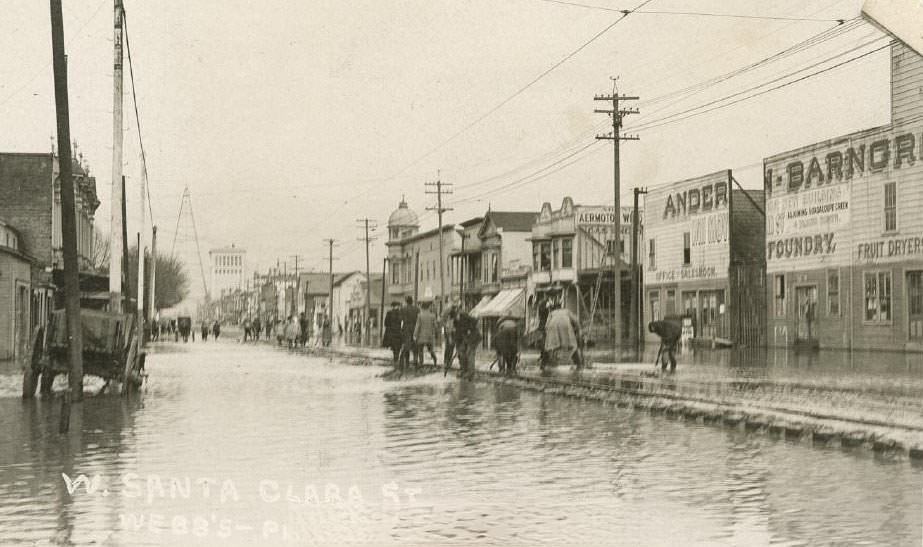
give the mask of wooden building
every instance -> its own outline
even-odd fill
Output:
[[[769,290],[768,325],[769,343],[775,346],[923,350],[923,157],[923,57],[897,41],[892,47],[892,123],[771,156],[764,160],[764,182],[767,193],[767,282]]]
[[[687,332],[692,338],[712,343],[744,345],[761,345],[765,304],[763,279],[765,274],[763,209],[765,192],[735,189],[732,171],[725,170],[666,185],[649,191],[645,198],[645,248],[639,253],[644,273],[644,330],[647,341],[658,339],[645,328],[650,321],[673,317],[683,317]]]

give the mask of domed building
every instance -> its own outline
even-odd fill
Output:
[[[403,197],[397,209],[390,214],[388,221],[389,241],[395,241],[416,234],[419,228],[419,219],[416,213],[409,208]]]

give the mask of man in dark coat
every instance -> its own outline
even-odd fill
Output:
[[[401,311],[401,315],[402,325],[401,329],[402,343],[401,352],[399,360],[401,369],[406,369],[411,361],[412,356],[415,363],[417,362],[416,353],[416,345],[414,339],[414,332],[416,325],[419,310],[414,304],[413,297],[407,296],[405,299],[405,304]]]
[[[402,345],[402,338],[401,331],[402,321],[401,316],[400,303],[396,301],[391,303],[391,309],[386,313],[384,321],[384,332],[382,342],[382,346],[391,349],[393,356],[393,364],[397,367]]]
[[[478,319],[463,311],[457,314],[455,321],[455,342],[460,365],[460,375],[466,378],[470,378],[474,376],[475,366],[475,359],[478,346],[481,340],[481,335],[478,329]]]
[[[676,365],[675,350],[676,346],[680,339],[682,331],[681,325],[677,321],[664,320],[652,321],[649,325],[649,331],[658,335],[662,341],[658,353],[658,360],[663,352],[663,357],[661,366],[664,371],[667,369],[667,360],[669,359],[671,371],[675,371]]]
[[[311,334],[310,329],[311,325],[309,320],[307,317],[305,312],[301,312],[299,315],[298,320],[300,326],[301,336],[299,341],[301,346],[304,347]]]

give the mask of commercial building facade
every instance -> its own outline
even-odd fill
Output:
[[[614,276],[615,264],[614,207],[576,205],[570,197],[565,197],[560,208],[554,211],[549,203],[544,203],[532,229],[531,241],[533,254],[529,301],[531,308],[544,296],[559,299],[565,307],[577,315],[587,335],[597,341],[614,341]],[[622,333],[627,332],[629,316],[630,274],[627,262],[628,247],[625,242],[630,241],[632,226],[632,208],[622,207],[620,223],[621,305]]]
[[[764,192],[734,189],[733,174],[729,169],[651,189],[645,197],[646,224],[644,252],[639,252],[639,260],[643,259],[644,287],[643,323],[670,317],[681,317],[684,321],[684,334],[694,339],[723,344],[759,345],[763,343],[765,309]],[[657,336],[644,329],[646,340],[655,341]]]
[[[771,294],[768,314],[769,342],[775,346],[923,351],[923,158],[923,103],[918,92],[923,84],[923,58],[899,42],[892,46],[892,123],[778,154],[764,159],[764,182],[767,193],[767,283]]]
[[[210,292],[212,297],[219,298],[225,293],[231,293],[245,289],[246,250],[232,244],[231,246],[209,250],[210,278]]]
[[[33,260],[20,251],[19,233],[8,224],[0,220],[0,361],[21,359],[28,354],[33,327],[32,306],[32,276]]]

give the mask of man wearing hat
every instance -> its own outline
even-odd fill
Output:
[[[391,303],[391,309],[387,311],[384,321],[384,331],[382,341],[382,346],[391,349],[393,356],[393,364],[397,366],[402,344],[401,329],[402,323],[400,307],[400,303],[396,301]]]

